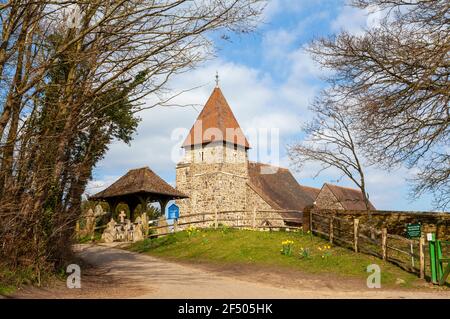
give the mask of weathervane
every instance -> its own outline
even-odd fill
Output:
[[[219,75],[217,70],[216,72],[216,77],[215,75],[216,81],[216,87],[219,87]]]

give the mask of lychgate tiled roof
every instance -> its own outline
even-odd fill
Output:
[[[151,168],[145,167],[144,168],[134,169],[129,171],[106,189],[90,197],[90,199],[96,200],[142,193],[158,195],[162,195],[175,198],[186,198],[188,197],[167,183],[150,169]]]
[[[236,119],[231,109],[221,91],[219,87],[215,88],[192,128],[183,144],[183,147],[198,145],[214,142],[227,142],[247,148],[250,148],[249,144]]]

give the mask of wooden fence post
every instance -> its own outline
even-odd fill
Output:
[[[253,209],[252,224],[252,228],[255,229],[256,227],[256,208]]]
[[[425,266],[424,251],[425,239],[423,235],[423,233],[419,241],[419,249],[420,267],[420,278],[423,279],[425,278]]]
[[[357,252],[358,252],[358,232],[359,219],[354,219],[354,251]]]
[[[313,231],[313,214],[312,209],[309,214],[310,215],[309,218],[309,230],[312,235]]]
[[[214,220],[214,226],[216,230],[218,227],[218,216],[217,207],[214,212],[215,213]]]
[[[332,245],[333,244],[334,232],[333,222],[334,218],[332,215],[329,220],[329,241]]]
[[[387,228],[383,228],[382,231],[382,259],[385,260],[387,259]]]

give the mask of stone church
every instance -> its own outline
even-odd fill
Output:
[[[190,198],[177,200],[180,211],[180,217],[187,214],[200,214],[190,220],[210,219],[218,211],[226,211],[231,213],[218,217],[229,221],[221,221],[222,224],[235,225],[242,225],[248,224],[256,210],[258,225],[276,226],[291,225],[297,225],[301,223],[302,213],[305,207],[312,206],[320,190],[315,188],[303,186],[297,183],[291,172],[287,169],[249,161],[248,154],[250,146],[220,88],[217,85],[190,131],[183,144],[185,152],[184,159],[176,166],[176,188]]]

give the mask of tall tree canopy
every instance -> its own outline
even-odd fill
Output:
[[[129,143],[138,123],[137,112],[146,106],[142,105],[142,98],[148,95],[161,96],[167,82],[174,74],[187,70],[211,55],[212,43],[208,37],[208,32],[249,32],[255,27],[264,4],[262,0],[66,0],[57,1],[36,0],[0,0],[0,247],[0,261],[11,266],[31,266],[37,275],[46,267],[60,266],[70,248],[73,227],[80,214],[81,198],[94,166],[106,151],[111,140],[116,138]]]

